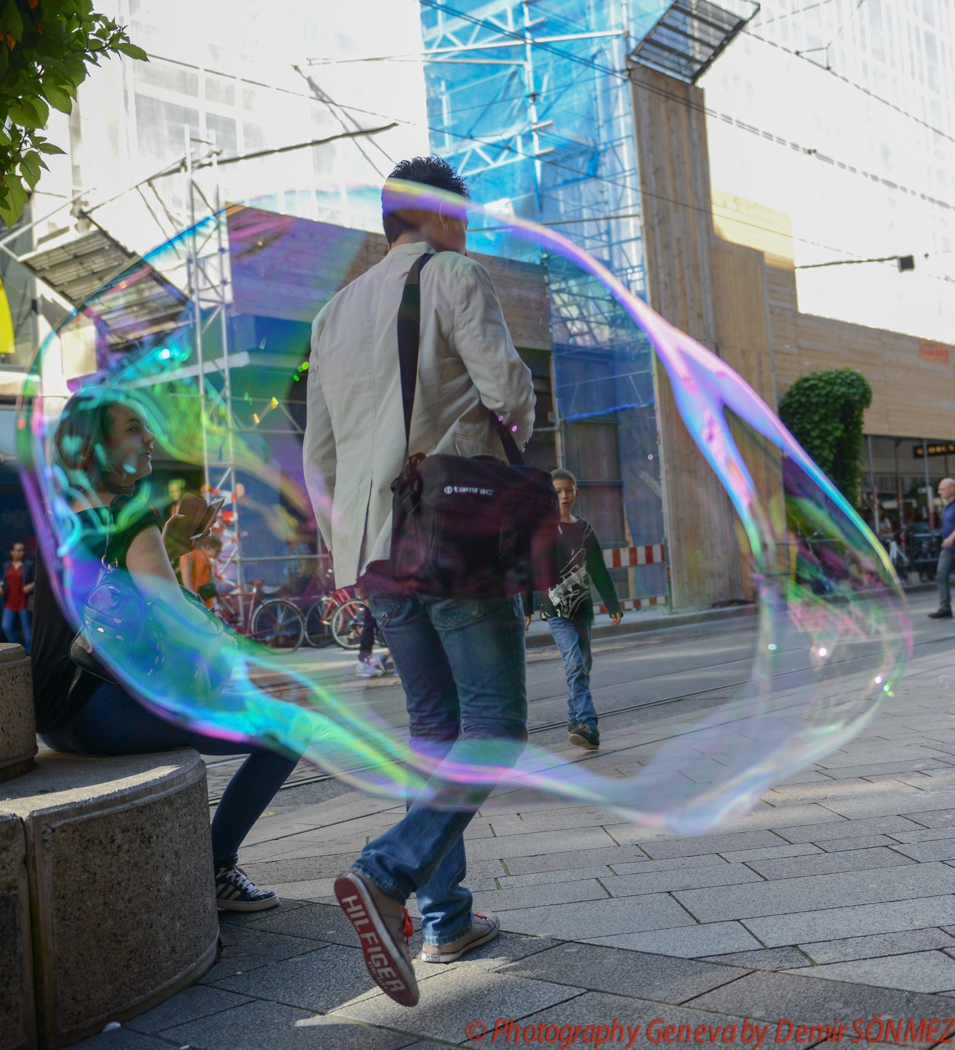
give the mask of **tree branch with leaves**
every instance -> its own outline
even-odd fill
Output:
[[[16,224],[46,165],[42,157],[65,152],[41,133],[49,121],[50,107],[69,115],[80,84],[86,79],[90,66],[99,65],[100,59],[117,53],[148,62],[146,53],[130,41],[125,28],[93,10],[91,0],[0,0],[0,183],[0,216],[9,228]]]

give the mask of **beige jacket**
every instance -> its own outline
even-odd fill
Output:
[[[307,423],[303,449],[305,478],[319,528],[333,556],[336,585],[353,584],[371,562],[388,559],[390,549],[392,484],[405,459],[405,440],[397,341],[397,315],[408,271],[417,258],[430,248],[423,242],[394,247],[383,260],[336,294],[313,321],[307,395]],[[503,416],[522,449],[533,431],[535,399],[531,375],[513,346],[495,289],[487,270],[476,260],[451,252],[441,252],[426,265],[421,276],[421,333],[418,378],[411,428],[409,453],[505,456],[487,409]]]

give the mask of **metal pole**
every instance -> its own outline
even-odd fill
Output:
[[[195,226],[195,194],[193,177],[191,128],[187,122],[184,126],[185,150],[185,167],[186,171],[190,232],[190,250],[187,262],[191,273],[191,282],[193,297],[195,344],[199,373],[198,378],[200,402],[200,427],[201,431],[204,480],[207,498],[210,487],[205,380],[202,340],[202,318],[199,286],[200,274],[197,237]]]
[[[223,366],[223,390],[227,420],[227,452],[231,475],[233,526],[235,534],[235,552],[236,582],[239,587],[243,587],[243,577],[238,508],[237,480],[235,461],[235,444],[234,440],[235,426],[232,403],[231,370],[228,307],[227,248],[223,233],[224,218],[222,214],[215,133],[212,130],[212,171],[214,179],[214,197],[219,285],[218,292],[220,300],[220,326]]]
[[[930,527],[934,529],[934,517],[935,519],[934,504],[930,483],[928,457],[927,440],[923,438],[923,453],[926,493],[927,509],[927,517]]]
[[[873,464],[872,441],[871,435],[867,435],[868,459],[869,465],[870,483],[872,494],[874,517],[874,530],[877,537],[879,535],[880,523],[879,513],[878,494],[875,482]]]

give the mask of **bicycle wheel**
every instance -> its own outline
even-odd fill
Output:
[[[331,645],[334,641],[329,625],[322,620],[327,604],[326,599],[320,599],[309,608],[304,618],[306,639],[312,647],[321,648]]]
[[[250,627],[250,638],[274,649],[291,652],[297,650],[302,643],[305,633],[304,620],[299,610],[290,602],[279,599],[271,599],[262,603],[253,615]]]
[[[360,645],[360,637],[362,632],[364,613],[364,606],[359,600],[355,599],[344,603],[336,610],[331,619],[331,629],[334,640],[341,647],[347,650],[357,650]]]

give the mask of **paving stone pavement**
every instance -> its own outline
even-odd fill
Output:
[[[158,1050],[172,1046],[214,1050],[281,1050],[287,1048],[385,1050],[512,1042],[543,1042],[594,1045],[599,1024],[624,1026],[603,1044],[640,1047],[664,1041],[758,1044],[809,1046],[834,1037],[865,1042],[866,1027],[891,1042],[925,1046],[941,1043],[948,1025],[927,1022],[955,1014],[955,697],[944,679],[953,664],[946,645],[926,646],[875,720],[854,740],[767,794],[748,815],[717,834],[680,839],[590,807],[489,808],[477,816],[468,832],[469,876],[477,910],[499,913],[505,931],[500,938],[450,967],[418,962],[422,1001],[414,1011],[398,1007],[373,987],[363,966],[355,936],[331,897],[331,883],[369,839],[399,819],[404,807],[350,791],[260,820],[239,859],[254,880],[279,892],[284,904],[273,912],[222,917],[222,959],[200,983],[117,1030],[79,1044],[86,1050]],[[654,716],[605,729],[602,752],[585,759],[599,769],[617,767],[628,750],[686,716],[658,707]],[[484,1040],[468,1039],[468,1021],[486,1025]],[[905,1028],[883,1031],[886,1018],[915,1021]]]

